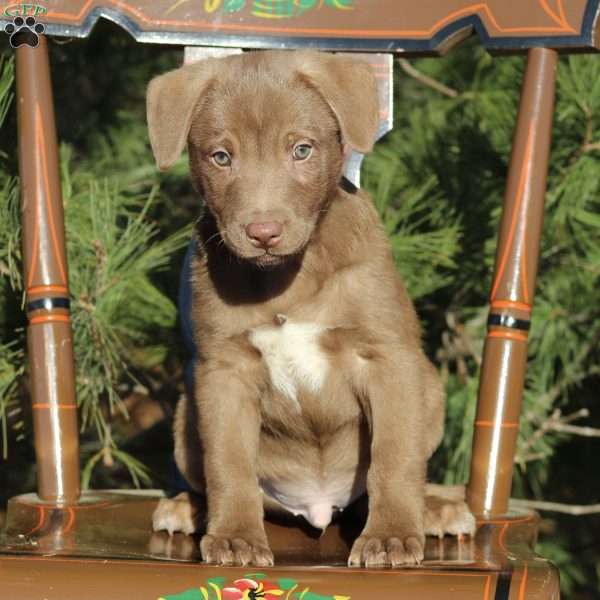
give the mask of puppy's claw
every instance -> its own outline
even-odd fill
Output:
[[[384,538],[364,535],[358,538],[354,544],[348,562],[349,567],[359,567],[364,566],[368,568],[395,567],[420,564],[424,557],[423,543],[418,537],[413,535]]]
[[[417,565],[421,563],[424,558],[424,551],[423,544],[415,537],[407,537],[403,542],[400,540],[394,540],[394,551],[387,550],[390,555],[392,566],[396,566],[404,564]]]
[[[266,542],[261,539],[254,541],[240,537],[234,537],[230,538],[206,534],[202,539],[200,545],[201,553],[204,561],[211,564],[215,564],[224,566],[228,565],[241,566],[245,567],[251,565],[259,567],[266,567],[273,566],[274,562],[274,557]]]

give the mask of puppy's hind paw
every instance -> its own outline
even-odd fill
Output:
[[[153,514],[152,519],[153,530],[158,531],[165,530],[171,535],[176,532],[182,532],[188,535],[193,534],[196,530],[197,509],[191,499],[189,493],[184,492],[171,499],[164,498],[160,500]]]
[[[426,534],[436,536],[441,538],[445,535],[451,535],[460,537],[464,535],[472,536],[475,532],[476,528],[476,521],[474,516],[469,509],[464,499],[451,499],[446,497],[432,496],[427,496],[425,500],[424,526]]]

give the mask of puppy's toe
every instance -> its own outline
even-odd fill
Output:
[[[383,567],[389,564],[382,540],[379,538],[375,537],[368,539],[362,550],[361,562],[368,568],[372,568]]]
[[[356,540],[352,548],[348,562],[348,566],[355,567],[364,566],[368,568],[387,567],[395,567],[420,564],[424,557],[424,549],[423,542],[415,535],[382,537],[363,535]]]
[[[196,510],[191,501],[189,494],[184,492],[171,499],[164,498],[160,500],[153,514],[152,519],[153,530],[158,531],[165,530],[171,535],[176,532],[182,532],[190,536],[196,529]]]
[[[203,559],[208,563],[213,563],[219,565],[233,565],[235,556],[231,548],[231,544],[229,539],[210,535],[206,535],[202,538],[200,546]]]
[[[415,537],[410,536],[403,539],[396,538],[390,538],[387,543],[387,551],[390,563],[392,567],[404,565],[417,565],[424,559],[424,553],[423,544]]]
[[[258,537],[254,538],[250,536],[244,537],[235,536],[231,537],[215,535],[206,535],[202,539],[200,545],[202,557],[205,562],[219,565],[225,565],[246,566],[251,565],[259,567],[264,567],[273,566],[274,562],[274,557],[266,541]]]
[[[445,535],[453,535],[457,536],[468,535],[474,535],[476,528],[476,522],[475,518],[464,501],[460,500],[455,500],[426,498],[426,507],[424,517],[425,531],[427,535],[434,535],[441,538]]]
[[[231,546],[234,554],[235,562],[242,566],[246,566],[251,564],[253,556],[252,551],[252,547],[242,538],[233,538],[231,541]]]

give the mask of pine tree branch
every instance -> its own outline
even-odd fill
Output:
[[[582,146],[583,153],[598,150],[600,150],[600,142],[596,142],[594,143],[587,143]]]
[[[589,416],[589,410],[584,408],[568,415],[562,415],[561,409],[555,409],[547,418],[540,422],[538,428],[530,437],[518,453],[515,461],[523,467],[525,463],[546,458],[548,454],[541,452],[529,452],[542,437],[550,432],[559,432],[588,437],[600,437],[600,429],[570,425],[570,423],[581,418],[585,418]],[[537,416],[530,412],[526,417],[529,420],[534,422],[538,420]]]
[[[454,98],[458,96],[459,92],[424,74],[415,68],[407,59],[403,58],[399,59],[399,63],[404,72],[416,80],[440,93],[449,97]]]
[[[512,507],[552,512],[557,512],[576,516],[580,516],[600,513],[600,504],[584,505],[574,505],[568,504],[534,500],[516,499],[511,498],[510,503]]]
[[[576,384],[596,370],[592,368],[585,373],[581,374],[574,374],[567,376],[553,387],[545,394],[540,397],[540,401],[547,406],[552,406],[569,386]],[[595,350],[600,340],[600,331],[599,330],[590,341],[582,345],[574,359],[571,365],[577,365],[583,362],[590,353]],[[559,410],[559,415],[561,414]]]
[[[570,425],[562,423],[551,423],[548,427],[549,430],[576,435],[584,437],[600,437],[600,429],[596,428],[589,427],[585,427]]]

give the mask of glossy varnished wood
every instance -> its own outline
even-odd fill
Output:
[[[506,512],[510,494],[527,359],[527,337],[533,302],[538,263],[554,105],[557,52],[549,49],[534,49],[529,51],[500,228],[490,303],[490,321],[483,354],[469,485],[469,502],[475,513],[496,516]]]
[[[41,502],[33,494],[12,499],[9,507],[5,532],[0,537],[0,568],[3,597],[30,600],[42,598],[49,600],[109,600],[156,599],[200,587],[213,577],[223,577],[228,581],[257,572],[256,568],[215,567],[200,563],[197,537],[151,532],[151,516],[158,498],[157,493],[135,494],[101,492],[84,494],[78,507],[63,507]],[[534,514],[513,512],[501,519],[479,521],[475,538],[427,538],[425,561],[418,568],[370,570],[349,569],[345,565],[351,543],[361,524],[346,520],[329,527],[324,536],[301,525],[301,520],[266,524],[267,534],[276,558],[276,568],[257,570],[271,580],[286,578],[298,581],[300,590],[308,586],[313,593],[357,600],[391,599],[522,600],[558,598],[558,577],[555,567],[533,555],[538,520]]]
[[[68,273],[53,99],[51,86],[47,40],[42,36],[36,49],[23,44],[16,51],[17,106],[18,114],[19,164],[21,187],[21,213],[23,236],[24,279],[27,292],[29,369],[37,467],[38,490],[41,497],[52,502],[75,502],[79,494],[79,450],[72,338],[69,308]]]
[[[431,0],[425,3],[405,0],[139,0],[56,0],[37,12],[36,17],[47,25],[49,34],[86,37],[100,17],[106,17],[120,24],[142,42],[258,48],[312,46],[332,50],[358,50],[442,53],[475,31],[485,46],[491,49],[520,51],[540,46],[570,49],[589,49],[597,47],[596,24],[598,0],[533,0],[508,2],[504,0]],[[11,15],[0,15],[0,21]]]

